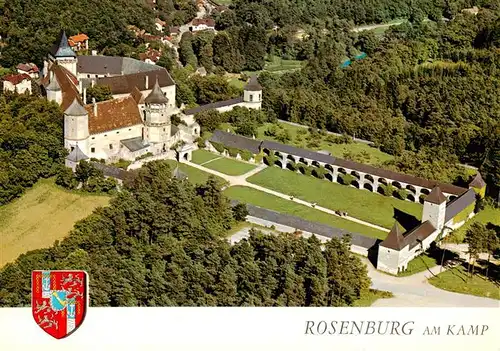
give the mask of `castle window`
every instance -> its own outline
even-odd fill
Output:
[[[133,129],[129,128],[129,132],[130,131]]]
[[[167,131],[165,130],[167,129],[163,128],[163,132]]]
[[[74,146],[71,146],[71,151],[72,151],[76,148]]]
[[[98,75],[96,73],[95,77],[98,78]]]
[[[117,131],[116,134],[119,134],[119,131]]]
[[[90,74],[87,74],[87,78],[90,78]]]
[[[259,94],[259,102],[261,99],[261,94]]]
[[[250,98],[250,102],[254,101],[253,100],[253,96],[251,93]]]
[[[95,140],[95,137],[90,138],[93,140]]]
[[[104,137],[107,137],[107,134],[105,134]]]
[[[113,145],[111,144],[109,144],[109,149],[112,150],[113,149]]]
[[[91,153],[95,153],[95,149],[93,146],[91,149]]]

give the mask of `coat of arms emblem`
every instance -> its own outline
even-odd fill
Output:
[[[85,317],[88,301],[87,274],[83,271],[32,271],[32,314],[37,324],[50,335],[58,339],[64,338],[74,332],[82,323]]]

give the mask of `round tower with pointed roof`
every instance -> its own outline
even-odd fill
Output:
[[[59,106],[62,102],[62,91],[60,86],[55,76],[53,76],[50,81],[49,85],[46,87],[47,99],[47,100],[51,101],[55,101]]]
[[[155,84],[149,95],[144,100],[145,108],[143,113],[143,117],[145,126],[144,139],[153,144],[157,144],[157,151],[160,152],[168,150],[171,137],[171,118],[169,108],[169,101],[159,86],[158,80],[157,78]]]
[[[244,88],[244,93],[243,100],[246,106],[250,108],[260,109],[262,102],[262,88],[258,81],[255,75],[250,78],[248,84]]]
[[[89,154],[89,122],[88,113],[78,100],[76,97],[72,103],[64,112],[64,129],[65,147],[71,152],[78,146],[83,153],[87,155]]]

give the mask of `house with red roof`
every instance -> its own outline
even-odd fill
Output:
[[[89,37],[85,34],[82,33],[69,37],[68,42],[71,48],[76,52],[84,50],[88,50],[88,43]]]
[[[215,20],[214,20],[210,18],[202,19],[197,18],[193,19],[192,24],[190,28],[191,31],[194,32],[205,30],[215,30]]]
[[[39,77],[39,69],[36,64],[32,63],[21,63],[16,66],[16,68],[18,73],[21,74],[26,74],[32,78],[35,79]]]
[[[24,73],[20,74],[11,74],[7,75],[2,78],[3,82],[3,91],[16,91],[19,93],[23,93],[27,92],[31,93],[32,89],[31,81],[31,77]]]

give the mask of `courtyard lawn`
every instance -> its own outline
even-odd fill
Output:
[[[90,215],[95,208],[109,205],[110,196],[93,195],[68,191],[55,185],[54,179],[45,179],[38,182],[21,197],[6,205],[0,207],[0,267],[16,259],[19,255],[31,250],[46,248],[52,246],[55,240],[62,240],[73,227],[76,222]]]
[[[300,132],[307,131],[307,127],[301,127],[282,122],[278,122],[278,125],[288,132],[291,138],[288,142],[284,143],[305,149],[309,149],[314,151],[325,150],[331,153],[332,156],[343,158],[348,154],[357,159],[354,160],[366,164],[377,165],[393,159],[393,156],[385,153],[376,148],[366,144],[365,143],[355,142],[348,144],[336,144],[327,142],[324,136],[319,141],[319,147],[311,147],[307,142],[306,137],[308,133],[300,135]],[[270,123],[266,123],[259,127],[256,138],[263,140],[268,140],[280,142],[274,137],[265,135],[265,131],[273,124]],[[219,129],[226,131],[229,129],[233,131],[235,130],[230,124],[224,123],[219,126]]]
[[[250,171],[257,166],[224,157],[210,162],[203,165],[205,167],[228,175],[235,176],[242,175]]]
[[[216,154],[205,150],[200,149],[196,150],[195,150],[192,154],[192,162],[197,164],[201,164],[214,159],[222,157]]]
[[[368,291],[364,292],[359,300],[357,300],[353,303],[353,307],[368,307],[370,306],[379,299],[388,298],[390,298],[394,296],[391,292],[373,289],[369,289]]]
[[[252,188],[241,186],[233,186],[228,188],[224,192],[225,195],[232,199],[282,213],[291,215],[305,219],[310,221],[322,223],[337,228],[375,238],[384,239],[388,234],[373,228],[338,217],[326,213],[270,194]]]
[[[188,176],[188,181],[195,185],[198,184],[202,184],[206,182],[211,175],[221,182],[225,181],[221,178],[210,174],[205,172],[198,169],[182,163],[178,163],[177,161],[173,160],[167,160],[168,163],[174,170],[176,166],[180,166],[178,168]]]
[[[429,282],[436,287],[445,290],[460,293],[491,298],[496,299],[500,299],[500,285],[490,280],[484,276],[476,274],[471,278],[464,266],[459,266],[443,272],[434,277],[430,278]]]
[[[395,219],[393,218],[395,209],[402,211],[415,217],[419,220],[421,219],[422,205],[416,203],[400,200],[392,197],[388,197],[362,189],[358,189],[325,180],[318,179],[312,176],[307,176],[273,166],[267,168],[246,180],[250,182],[288,195],[302,199],[309,202],[315,202],[319,205],[334,210],[346,211],[348,215],[383,227],[389,229],[393,226]]]
[[[467,231],[473,223],[478,222],[484,224],[486,224],[490,222],[496,225],[500,226],[500,208],[496,209],[490,206],[488,206],[477,214],[470,220],[461,227],[456,230],[448,237],[446,241],[456,243],[462,243],[465,237]]]

